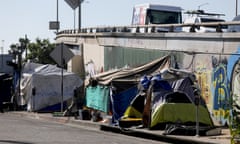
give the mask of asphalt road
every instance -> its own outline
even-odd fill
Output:
[[[107,132],[101,131],[97,129],[89,129],[86,127],[75,127],[63,124],[55,123],[55,122],[39,120],[26,117],[17,116],[12,114],[6,113],[0,113],[0,144],[49,144],[106,144],[147,144],[145,143],[152,144],[167,144],[158,141],[148,140],[140,138],[123,135]]]

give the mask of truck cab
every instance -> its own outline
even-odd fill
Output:
[[[160,24],[181,24],[182,22],[182,8],[177,6],[173,6],[154,4],[150,4],[146,3],[148,4],[143,4],[135,5],[133,9],[132,24],[133,25],[141,25]],[[166,27],[160,28],[161,27],[157,28],[157,31],[161,31],[165,32],[169,31],[169,28]],[[181,31],[181,28],[179,27],[177,28],[175,28],[174,31]]]

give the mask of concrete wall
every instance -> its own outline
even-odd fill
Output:
[[[95,67],[95,69],[97,73],[101,71],[104,67],[104,48],[105,47],[94,44],[84,44],[84,50],[83,48],[84,58],[84,63],[85,65],[92,61]]]

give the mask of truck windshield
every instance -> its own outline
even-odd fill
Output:
[[[224,22],[226,21],[221,19],[217,19],[211,18],[213,19],[209,18],[201,18],[201,22],[203,23],[212,22]],[[215,28],[218,26],[205,26],[211,28]],[[227,26],[225,25],[222,26],[223,29],[227,29]]]
[[[223,22],[225,21],[221,19],[217,19],[205,18],[201,18],[201,22],[204,22],[202,23],[207,22]]]
[[[148,16],[148,22],[146,23],[155,24],[167,24],[182,23],[181,14],[181,12],[177,12],[163,11],[153,10],[149,10],[147,14]]]

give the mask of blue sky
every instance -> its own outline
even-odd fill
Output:
[[[55,35],[53,31],[49,30],[49,21],[56,21],[56,0],[0,0],[0,47],[4,46],[4,53],[7,53],[9,45],[12,44],[18,43],[18,39],[26,35],[31,41],[35,41],[36,38],[46,38],[53,42]],[[109,26],[118,25],[130,25],[131,21],[133,5],[143,3],[155,3],[159,4],[181,6],[185,10],[192,10],[197,9],[199,5],[204,5],[200,8],[210,12],[221,13],[227,15],[223,18],[228,21],[232,20],[236,13],[235,6],[236,0],[86,0],[82,5],[82,27]],[[60,30],[69,29],[74,29],[74,13],[70,6],[63,0],[59,0],[59,12]],[[76,18],[77,18],[78,14],[78,10],[76,10]],[[75,23],[77,28],[78,24],[79,23]],[[238,5],[238,9],[240,8]]]

